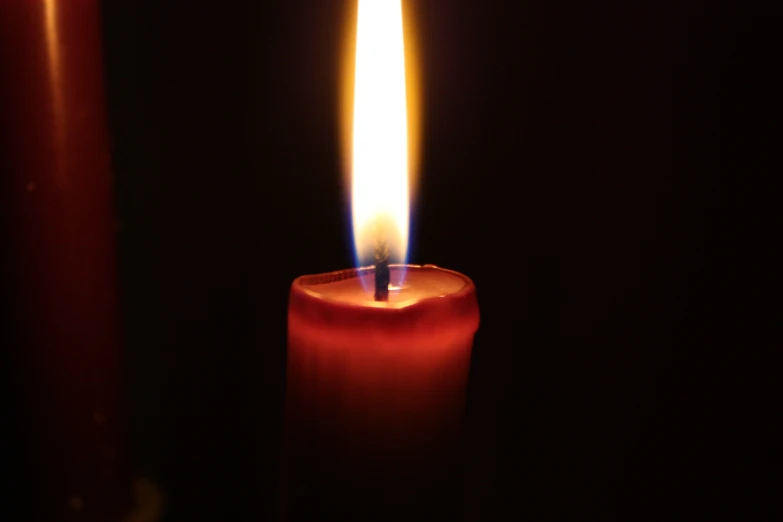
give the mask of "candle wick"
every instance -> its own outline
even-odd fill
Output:
[[[388,301],[390,277],[389,262],[390,255],[388,245],[385,239],[381,238],[376,240],[375,249],[375,296],[374,294],[375,301],[383,302]]]

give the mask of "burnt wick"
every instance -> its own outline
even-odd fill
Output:
[[[390,255],[388,245],[386,241],[382,239],[376,242],[375,249],[375,293],[374,295],[375,301],[383,302],[388,301],[390,280],[389,259]]]

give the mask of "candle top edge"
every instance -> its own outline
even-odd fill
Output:
[[[291,289],[296,289],[315,299],[332,302],[341,305],[393,310],[399,310],[411,307],[422,302],[460,295],[474,291],[473,283],[468,277],[457,272],[431,265],[390,265],[391,282],[388,302],[376,302],[371,289],[374,275],[374,267],[356,268],[315,275],[307,275],[296,278]]]

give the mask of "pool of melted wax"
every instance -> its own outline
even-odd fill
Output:
[[[400,308],[412,305],[424,299],[443,297],[460,291],[468,284],[467,280],[457,274],[436,269],[418,268],[409,268],[405,271],[392,269],[391,274],[392,283],[389,287],[389,302],[375,302],[373,288],[374,282],[372,273],[327,283],[314,284],[304,286],[310,291],[325,299],[343,303]]]

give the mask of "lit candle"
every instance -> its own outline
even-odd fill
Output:
[[[357,29],[353,117],[352,194],[354,238],[358,264],[370,267],[297,278],[292,284],[289,303],[286,426],[286,509],[289,520],[313,520],[325,517],[368,520],[421,518],[422,497],[429,495],[448,468],[459,438],[472,343],[480,320],[473,282],[462,274],[432,266],[405,265],[408,230],[408,174],[406,92],[401,0],[359,0]]]

